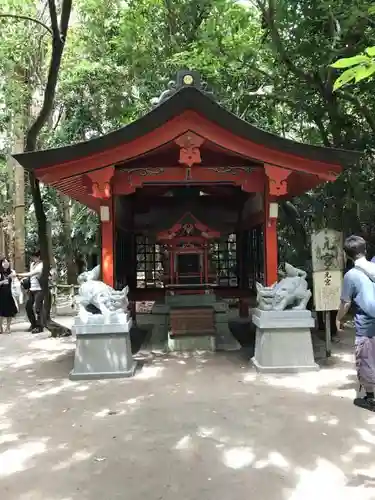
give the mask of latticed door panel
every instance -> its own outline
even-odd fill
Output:
[[[210,249],[210,265],[211,269],[216,275],[217,285],[220,287],[237,287],[239,282],[238,270],[237,247],[236,234],[230,234],[227,239],[218,240],[212,243]]]
[[[157,288],[162,286],[162,275],[164,274],[162,254],[163,249],[162,246],[151,241],[147,236],[141,235],[136,235],[135,239],[136,255],[136,276],[137,288]]]

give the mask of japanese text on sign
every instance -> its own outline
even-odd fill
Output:
[[[315,309],[318,311],[333,311],[338,309],[341,295],[342,277],[341,271],[325,271],[321,272],[315,272],[313,277],[314,279],[314,289]]]

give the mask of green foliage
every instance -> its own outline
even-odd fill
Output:
[[[374,6],[367,0],[338,0],[331,2],[324,0],[256,0],[246,3],[229,0],[77,0],[65,50],[52,122],[41,138],[40,147],[52,147],[74,143],[104,134],[132,121],[151,109],[150,100],[161,92],[177,70],[186,67],[200,71],[224,106],[239,116],[262,128],[295,140],[315,144],[367,151],[361,166],[349,165],[339,180],[294,200],[294,210],[283,209],[281,230],[282,256],[294,259],[299,255],[307,260],[308,236],[313,228],[329,224],[346,232],[359,231],[375,241],[372,151],[375,147],[374,57]],[[37,101],[44,86],[48,38],[43,27],[29,22],[0,18],[0,143],[4,154],[10,149],[13,120],[32,99]],[[89,210],[73,203],[71,210],[71,234],[74,251],[95,247],[96,219]],[[54,244],[59,260],[64,261],[65,243],[61,232],[62,212],[59,197],[53,190],[43,189],[49,219],[52,224]],[[37,18],[48,24],[48,19],[33,0],[3,0],[0,12],[19,13]],[[27,235],[32,246],[36,237],[32,206],[28,199]],[[348,87],[351,82],[359,82],[356,86]]]
[[[346,69],[339,78],[336,79],[333,89],[336,90],[351,82],[357,83],[362,80],[367,79],[375,73],[375,46],[366,48],[365,54],[359,55],[353,57],[340,59],[330,66],[336,69]]]

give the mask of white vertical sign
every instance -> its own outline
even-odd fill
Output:
[[[330,311],[335,310],[339,307],[342,283],[342,271],[344,267],[343,237],[341,232],[328,229],[317,231],[312,234],[312,261],[313,271],[314,293],[315,309],[318,311]]]

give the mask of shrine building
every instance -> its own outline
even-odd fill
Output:
[[[15,155],[15,159],[28,171],[32,171],[39,180],[97,212],[100,218],[102,279],[117,290],[129,284],[131,303],[148,300],[160,305],[170,303],[176,317],[184,317],[183,328],[176,318],[176,331],[196,331],[203,335],[215,331],[213,312],[205,316],[204,308],[229,298],[238,299],[240,315],[247,315],[247,301],[254,294],[256,281],[271,285],[278,279],[278,249],[277,226],[279,201],[297,196],[327,181],[335,181],[343,166],[356,160],[356,153],[298,143],[272,134],[255,127],[223,108],[206,89],[198,73],[184,70],[178,73],[176,82],[161,95],[150,112],[120,129],[98,138],[66,147]]]

